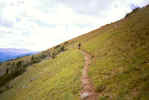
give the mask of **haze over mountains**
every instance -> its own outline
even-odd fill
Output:
[[[0,48],[0,62],[7,61],[8,60],[15,59],[15,58],[24,56],[34,54],[35,52],[27,50],[28,49],[22,49],[8,48]]]

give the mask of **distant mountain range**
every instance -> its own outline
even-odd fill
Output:
[[[13,59],[20,57],[21,57],[34,54],[38,52],[30,51],[25,49],[21,49],[9,48],[0,48],[0,62],[2,62]]]

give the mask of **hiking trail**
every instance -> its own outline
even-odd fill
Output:
[[[84,56],[85,62],[82,72],[81,80],[82,84],[82,88],[83,88],[80,93],[81,99],[84,100],[99,100],[97,99],[98,95],[95,91],[95,89],[91,81],[91,80],[88,75],[88,69],[91,62],[91,55],[85,51],[83,50],[81,50],[81,52]]]

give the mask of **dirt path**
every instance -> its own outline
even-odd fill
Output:
[[[95,93],[95,89],[91,81],[91,80],[88,75],[88,68],[91,62],[91,57],[87,52],[83,51],[81,51],[84,56],[85,60],[84,68],[83,68],[81,80],[83,89],[82,90],[80,94],[82,100],[99,100],[97,98],[98,96],[96,92]]]

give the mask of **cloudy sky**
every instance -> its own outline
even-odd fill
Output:
[[[97,28],[108,23],[110,23],[118,20],[122,18],[133,9],[137,7],[142,7],[148,4],[149,4],[149,0],[0,0],[0,48],[24,48],[37,51],[39,50],[43,50],[67,40]]]

